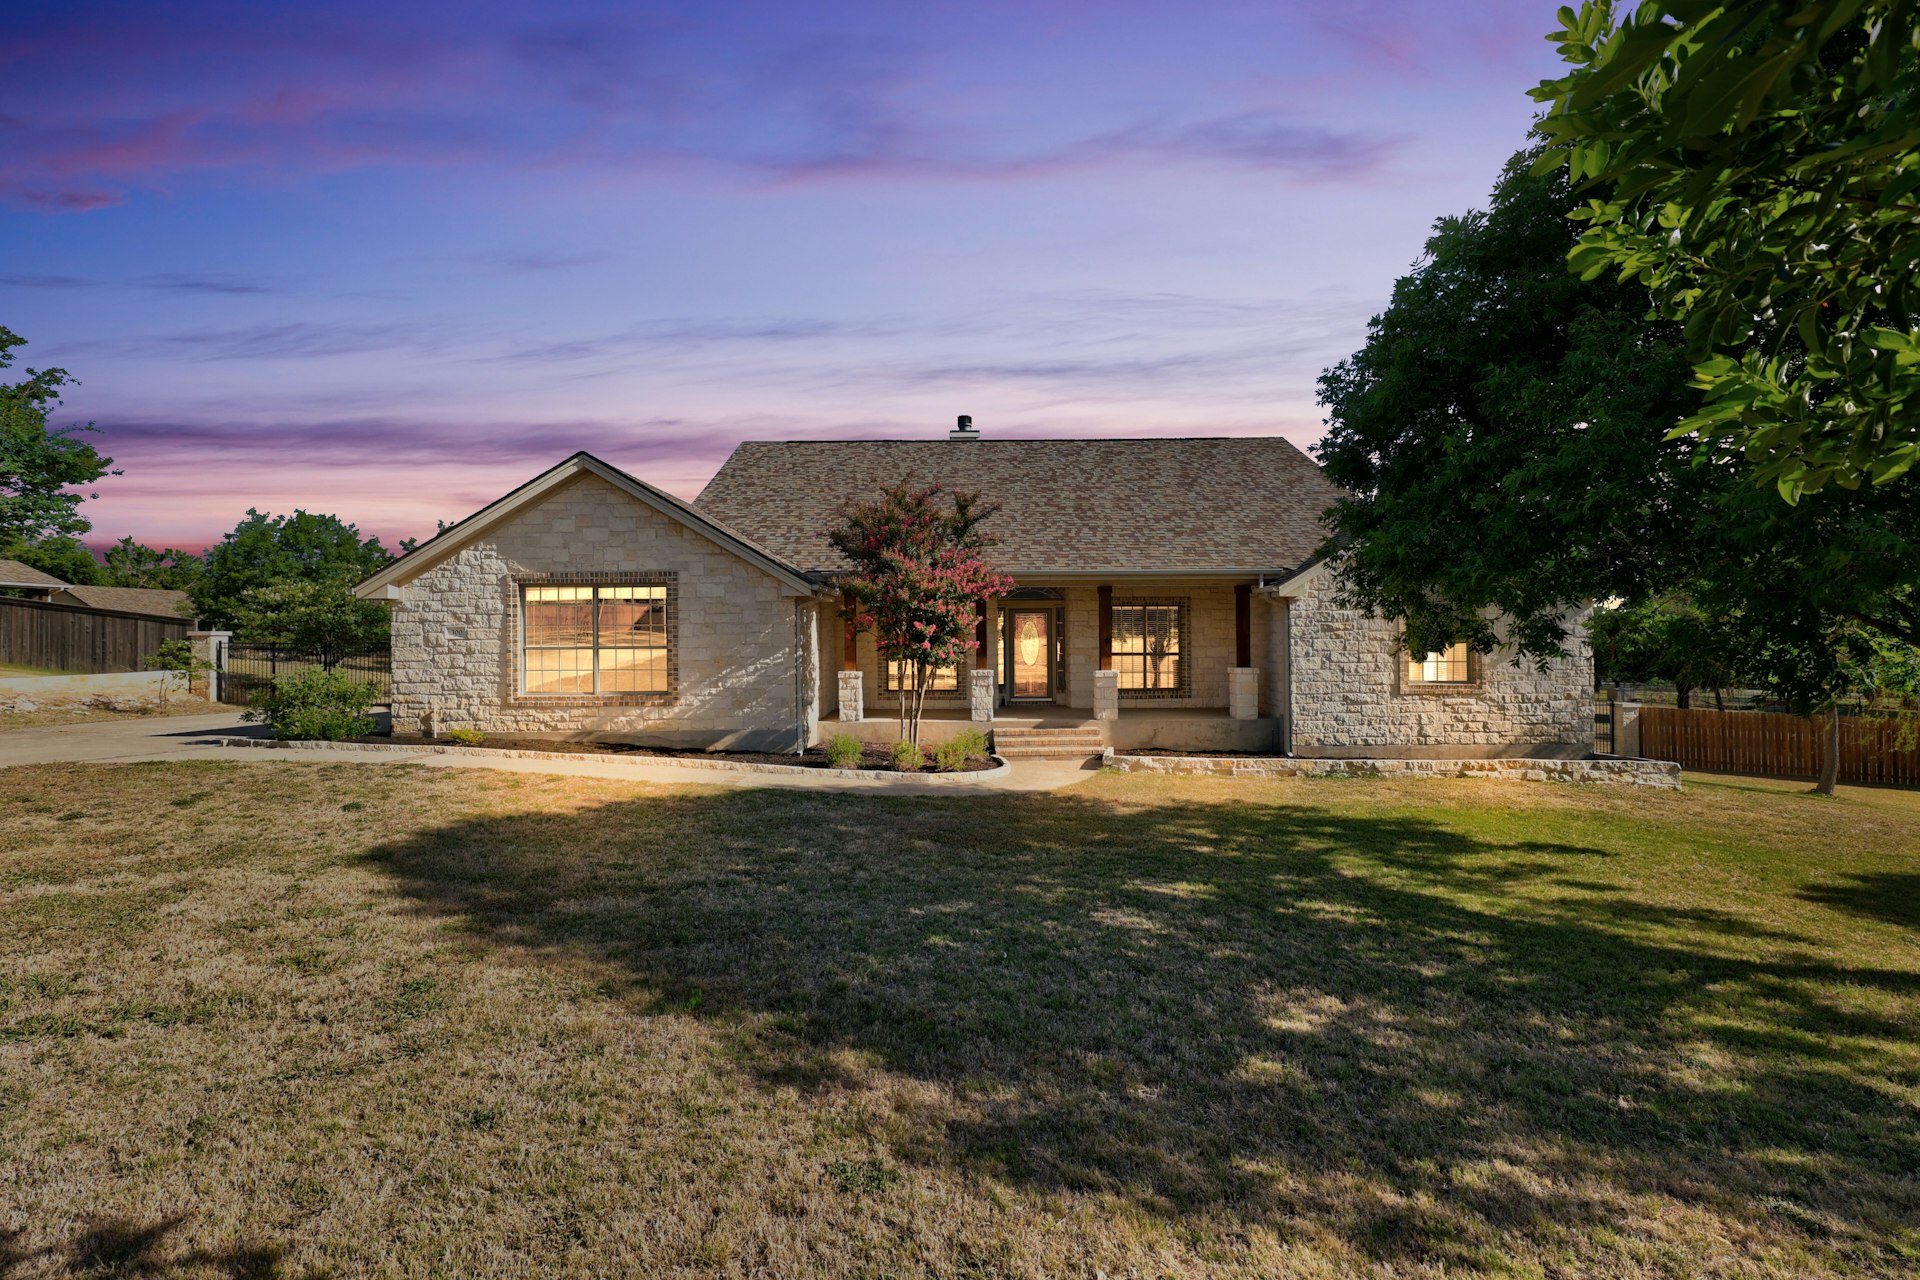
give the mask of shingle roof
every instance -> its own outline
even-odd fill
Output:
[[[145,614],[173,619],[191,616],[181,611],[189,599],[186,592],[177,590],[103,586],[67,585],[61,594],[87,607]]]
[[[58,587],[67,585],[64,581],[16,560],[0,559],[0,587]]]
[[[1278,436],[1226,438],[924,441],[750,442],[739,445],[694,504],[796,566],[815,573],[846,567],[825,537],[848,499],[874,497],[882,486],[909,479],[979,492],[1002,507],[986,525],[1001,541],[988,555],[1001,570],[1016,573],[1288,570],[1309,560],[1326,535],[1317,518],[1341,493],[1298,448]]]

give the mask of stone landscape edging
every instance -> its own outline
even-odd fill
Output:
[[[233,736],[216,739],[221,746],[275,749],[348,750],[391,755],[428,753],[489,758],[498,757],[564,761],[619,762],[724,771],[807,776],[824,780],[853,778],[899,784],[967,785],[1005,776],[1011,766],[995,755],[993,768],[957,773],[907,774],[886,770],[787,765],[695,757],[625,756],[611,753],[559,752],[432,743],[406,745],[398,744],[271,739]]]
[[[1682,790],[1681,766],[1673,762],[1638,759],[1590,759],[1568,760],[1520,758],[1480,759],[1348,759],[1285,757],[1225,757],[1126,755],[1106,749],[1101,763],[1124,772],[1237,777],[1372,777],[1485,778],[1611,785],[1633,785],[1672,790]]]

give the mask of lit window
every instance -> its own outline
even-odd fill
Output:
[[[1463,684],[1469,682],[1469,653],[1465,641],[1451,646],[1445,650],[1410,659],[1408,669],[1409,682],[1419,684]]]
[[[915,664],[899,659],[889,659],[883,665],[883,691],[898,692],[910,688],[916,669]],[[957,668],[953,666],[931,668],[928,672],[927,692],[954,691],[958,689]]]
[[[1112,661],[1118,676],[1118,688],[1123,691],[1152,691],[1177,693],[1182,689],[1181,652],[1184,608],[1178,603],[1115,604],[1112,608]]]
[[[523,586],[523,689],[528,694],[608,695],[670,691],[666,585]]]

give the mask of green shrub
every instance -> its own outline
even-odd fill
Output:
[[[852,735],[845,733],[837,733],[827,738],[824,749],[829,766],[836,768],[855,768],[861,761],[863,753],[862,743]]]
[[[485,734],[481,730],[470,728],[459,728],[448,731],[445,736],[450,741],[456,744],[470,746],[480,745],[485,740]]]
[[[917,772],[923,769],[925,761],[924,755],[919,747],[910,741],[903,740],[894,744],[891,750],[892,763],[896,769],[905,772]]]
[[[354,682],[342,673],[315,669],[275,679],[272,689],[255,696],[243,719],[266,724],[275,738],[286,740],[321,740],[336,741],[373,733],[377,723],[368,711],[375,693],[370,686]]]
[[[985,734],[977,730],[969,729],[935,748],[934,753],[937,768],[943,772],[953,772],[961,770],[969,760],[987,755],[987,740]]]

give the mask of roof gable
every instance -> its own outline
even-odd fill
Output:
[[[1327,535],[1319,516],[1343,494],[1296,446],[1278,436],[1169,439],[751,442],[739,446],[694,503],[804,570],[819,573],[847,567],[826,539],[847,500],[874,497],[883,486],[909,480],[978,491],[1001,508],[985,527],[1000,540],[987,556],[1002,571],[1030,574],[1260,573],[1290,570],[1311,559]]]
[[[470,516],[458,522],[376,572],[356,587],[356,594],[366,598],[387,598],[391,590],[451,555],[502,522],[531,507],[581,475],[594,475],[632,498],[705,537],[767,572],[796,594],[811,594],[815,588],[798,569],[704,512],[584,452],[579,452]]]

